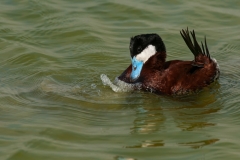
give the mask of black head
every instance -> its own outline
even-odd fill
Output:
[[[130,81],[134,82],[138,79],[141,74],[142,68],[148,67],[153,68],[158,68],[161,64],[165,62],[166,55],[166,51],[165,46],[162,40],[159,35],[155,34],[142,34],[131,38],[130,45],[130,50],[132,65],[132,71],[130,77]]]
[[[164,44],[161,38],[158,34],[142,34],[131,38],[130,43],[129,50],[130,48],[130,53],[132,58],[140,53],[147,47],[150,45],[154,46],[157,52],[166,52],[166,49]]]

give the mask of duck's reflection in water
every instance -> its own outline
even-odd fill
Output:
[[[186,146],[188,146],[192,148],[197,149],[205,146],[208,145],[215,143],[218,141],[219,141],[219,139],[215,139],[213,138],[214,139],[210,139],[199,141],[193,142],[179,143],[179,145]]]
[[[171,138],[171,143],[175,140],[175,144],[182,146],[189,146],[193,148],[198,148],[215,143],[220,139],[207,132],[209,129],[211,132],[211,128],[208,129],[207,127],[214,127],[216,124],[213,118],[217,115],[216,113],[221,109],[221,105],[216,101],[216,97],[214,93],[209,93],[203,92],[187,98],[168,98],[168,106],[163,107],[161,103],[154,105],[149,104],[146,106],[139,106],[136,110],[136,118],[133,122],[133,126],[130,133],[139,135],[142,134],[148,134],[148,140],[143,140],[134,145],[126,146],[126,148],[134,148],[155,147],[166,146],[170,136]],[[153,138],[157,136],[150,136],[157,132],[162,136],[155,139]],[[166,133],[167,131],[170,135],[162,134],[162,132]],[[170,129],[177,131],[174,133]]]
[[[137,107],[136,114],[137,118],[133,121],[134,125],[131,129],[131,134],[135,135],[146,135],[148,138],[148,134],[150,134],[158,131],[162,129],[160,128],[165,126],[163,126],[165,119],[162,110],[160,107],[149,107],[145,108],[143,107],[139,107],[138,109]],[[156,139],[152,140],[151,138],[147,139],[145,139],[146,137],[144,136],[144,140],[140,141],[136,144],[126,146],[126,148],[140,148],[155,147],[159,147],[164,146],[164,144],[163,140]]]
[[[164,125],[162,125],[165,120],[165,118],[163,114],[162,109],[158,107],[157,108],[153,107],[148,108],[150,107],[145,108],[143,107],[139,107],[138,109],[137,107],[136,114],[137,116],[133,123],[134,123],[134,126],[135,127],[131,128],[131,133],[135,133],[144,134],[152,133],[158,131]]]

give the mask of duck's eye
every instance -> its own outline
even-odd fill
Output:
[[[142,50],[143,49],[139,46],[137,49],[137,51],[139,54]]]

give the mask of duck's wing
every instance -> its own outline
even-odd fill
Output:
[[[206,40],[206,36],[205,39],[204,45],[201,41],[201,44],[202,48],[201,48],[196,39],[195,33],[193,29],[192,33],[190,30],[191,35],[191,37],[189,33],[188,28],[185,31],[183,28],[181,32],[180,30],[180,33],[186,44],[191,51],[194,55],[195,59],[192,65],[195,66],[199,67],[203,67],[204,65],[204,61],[202,60],[206,59],[210,60],[210,54],[207,45]],[[192,35],[192,40],[191,38]],[[199,58],[200,57],[202,58]]]

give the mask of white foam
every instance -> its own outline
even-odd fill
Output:
[[[216,73],[215,78],[214,76],[214,81],[219,78],[220,70],[219,64],[218,64],[216,59],[215,58],[211,58],[216,65],[217,72]]]
[[[111,82],[111,80],[106,76],[108,75],[102,74],[101,73],[100,77],[103,83],[103,85],[109,86],[114,92],[126,92],[133,91],[135,89],[139,89],[139,90],[141,89],[141,85],[140,83],[134,84],[130,84],[120,80],[116,77],[114,81],[115,82]]]
[[[215,58],[211,58],[214,62],[215,64],[216,62],[217,67],[216,67],[219,71],[220,67],[219,69],[219,64],[218,64],[216,59]]]

